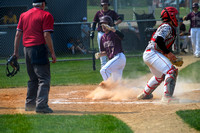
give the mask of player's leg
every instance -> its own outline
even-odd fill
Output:
[[[115,75],[120,77],[118,77],[112,76],[115,77],[117,79],[121,79],[122,75],[120,74],[122,74],[121,70],[123,70],[126,63],[126,59],[124,54],[122,53],[121,53],[117,55],[112,59],[107,62],[106,65],[105,65],[101,68],[100,72],[104,81],[111,77],[111,73],[114,74],[112,73],[117,74]]]
[[[151,94],[160,84],[164,79],[164,74],[170,69],[172,65],[168,58],[162,54],[156,51],[152,50],[147,50],[149,51],[145,51],[143,55],[143,59],[145,63],[146,64],[147,64],[150,70],[154,76],[150,79],[146,86],[144,90],[137,98],[140,99],[148,99],[152,98],[152,94]]]
[[[28,85],[27,89],[27,93],[25,105],[25,111],[34,111],[36,106],[36,100],[38,88],[38,80],[36,74],[34,73],[34,69],[32,64],[31,63],[30,56],[31,58],[30,53],[31,55],[31,49],[25,48],[24,49],[25,57],[27,69],[27,72],[29,76],[29,80],[27,85]]]
[[[150,79],[145,87],[145,88],[142,93],[141,93],[136,97],[139,99],[149,99],[153,98],[153,94],[152,94],[155,89],[163,82],[161,81],[164,81],[165,76],[164,74],[157,71],[157,70],[150,66],[151,67],[149,67],[152,74],[157,73],[157,78],[156,76],[154,76]],[[159,73],[160,76],[158,76]]]
[[[103,57],[100,57],[101,68],[105,65],[107,61],[107,57],[105,56],[101,56]],[[100,51],[100,40],[104,33],[102,32],[98,32],[97,39],[99,51]]]
[[[118,81],[122,79],[123,72],[126,62],[126,58],[124,54],[122,53],[120,53],[119,57],[120,55],[120,59],[118,60],[116,65],[118,66],[116,67],[111,70],[112,72],[112,77],[113,81]]]
[[[199,57],[200,57],[200,28],[197,28],[196,41],[196,55],[194,56]]]
[[[196,52],[196,28],[191,28],[191,40],[193,49],[193,53],[195,56]]]

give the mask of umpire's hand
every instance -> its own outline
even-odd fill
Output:
[[[91,39],[95,38],[94,37],[94,32],[93,30],[90,34]]]

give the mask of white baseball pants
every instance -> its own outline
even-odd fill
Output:
[[[160,84],[163,80],[165,82],[164,85],[164,93],[167,94],[169,93],[170,88],[166,85],[169,84],[167,80],[169,78],[173,78],[174,82],[175,81],[177,80],[171,76],[171,72],[174,71],[172,63],[169,60],[169,59],[159,52],[152,49],[150,50],[146,50],[143,55],[143,59],[145,63],[146,64],[147,64],[151,72],[154,76],[149,80],[144,90],[144,92],[148,95],[154,91]]]
[[[123,70],[125,66],[126,62],[126,58],[124,54],[122,53],[118,53],[118,54],[113,57],[115,58],[113,58],[106,63],[101,69],[100,72],[104,81],[111,77],[113,81],[121,80],[123,72]]]
[[[191,28],[191,38],[193,49],[194,56],[199,57],[200,57],[200,28]]]

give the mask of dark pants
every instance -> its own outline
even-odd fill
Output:
[[[35,46],[33,47],[25,47],[24,50],[26,62],[27,70],[29,77],[27,92],[26,103],[26,107],[32,107],[36,106],[36,110],[38,108],[44,108],[48,107],[48,98],[50,87],[50,65],[48,59],[48,53],[46,47],[39,48],[42,46]],[[39,58],[39,62],[38,60],[37,58]],[[46,59],[41,59],[44,58]]]

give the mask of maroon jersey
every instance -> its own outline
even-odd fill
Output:
[[[200,28],[200,12],[195,13],[193,12],[192,12],[188,14],[186,18],[186,20],[190,20],[191,24],[190,22],[190,28]]]
[[[115,33],[111,31],[107,34],[106,33],[101,37],[100,44],[100,51],[103,52],[101,51],[106,51],[108,58],[111,59],[116,55],[119,53],[123,52],[122,48],[121,41],[120,37]]]
[[[99,23],[100,22],[100,18],[105,15],[111,16],[110,17],[114,20],[112,21],[117,20],[121,17],[116,13],[116,12],[112,10],[107,10],[109,11],[105,12],[102,10],[101,10],[97,12],[93,20],[94,22],[98,23],[98,26],[97,31],[102,31],[102,29]]]

